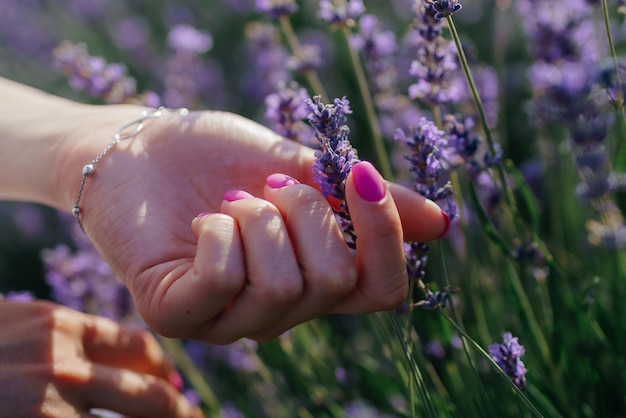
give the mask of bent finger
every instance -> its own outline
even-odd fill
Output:
[[[202,412],[197,408],[191,406],[184,396],[164,380],[150,375],[142,374],[125,369],[118,369],[93,363],[91,378],[87,381],[70,389],[81,398],[84,408],[101,408],[127,416],[136,417],[173,418],[203,417]]]
[[[402,226],[399,214],[386,182],[369,162],[364,161],[354,165],[351,173],[346,182],[346,199],[357,238],[356,245],[356,260],[358,272],[358,280],[357,289],[338,307],[342,313],[361,313],[393,309],[404,301],[408,290],[408,280],[405,263]]]
[[[211,326],[213,320],[240,291],[244,286],[246,273],[242,255],[243,251],[238,226],[232,217],[223,214],[215,213],[196,217],[192,222],[192,230],[197,239],[197,247],[194,259],[180,266],[163,279],[157,292],[162,295],[158,311],[162,313],[156,331],[165,336],[203,338],[205,330]]]

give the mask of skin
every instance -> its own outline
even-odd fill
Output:
[[[374,203],[363,199],[356,193],[352,174],[347,180],[346,195],[358,241],[356,257],[351,256],[334,221],[330,205],[316,188],[312,178],[313,150],[277,136],[267,128],[235,114],[207,111],[181,116],[173,112],[148,122],[140,135],[120,143],[96,165],[96,173],[87,180],[81,204],[83,226],[90,239],[128,287],[145,322],[157,332],[168,337],[183,337],[214,343],[227,343],[246,336],[261,340],[272,338],[297,324],[328,313],[358,314],[391,309],[402,303],[408,290],[402,245],[403,240],[430,241],[445,232],[447,224],[438,205],[407,189],[385,182],[383,199]],[[8,197],[45,203],[64,210],[71,210],[79,188],[82,167],[104,149],[118,129],[139,116],[146,109],[132,105],[92,106],[78,104],[5,82],[4,91],[17,99],[10,106],[0,107],[0,132],[8,149],[0,168],[0,178],[7,183],[0,187]],[[302,183],[278,189],[268,187],[264,179],[275,172],[289,175]],[[223,200],[225,192],[234,189],[244,190],[256,197],[232,202]],[[198,214],[207,212],[213,215],[197,218]]]
[[[120,143],[96,165],[96,172],[87,179],[81,202],[81,218],[86,234],[130,290],[140,315],[153,330],[163,335],[223,344],[245,337],[267,341],[298,324],[329,313],[358,314],[393,309],[404,301],[408,288],[402,241],[430,241],[442,235],[449,225],[438,205],[407,189],[384,181],[376,174],[370,180],[382,187],[382,198],[374,201],[360,197],[353,172],[346,182],[346,196],[358,242],[355,256],[347,249],[328,203],[312,181],[313,150],[282,138],[251,120],[229,113],[205,111],[182,117],[172,112],[146,123],[144,130],[134,138]],[[148,110],[135,105],[91,106],[68,101],[0,78],[0,95],[8,99],[0,102],[0,198],[40,203],[71,212],[80,185],[82,168],[108,145],[116,131]],[[7,342],[40,354],[30,357],[47,373],[21,374],[17,382],[23,386],[35,384],[40,416],[64,417],[84,416],[87,406],[105,407],[125,391],[140,396],[145,405],[159,404],[161,395],[172,390],[158,372],[115,362],[102,379],[95,377],[103,361],[91,357],[85,343],[81,316],[72,319],[80,324],[69,330],[59,321],[41,321],[39,313],[21,312],[17,305],[1,304],[0,319],[6,322],[21,318],[33,328],[30,332],[0,333],[0,348]],[[277,188],[266,185],[266,178],[276,172],[290,176],[300,183]],[[246,191],[251,197],[234,201],[224,200],[224,194],[233,189]],[[176,402],[170,404],[171,415],[152,414],[147,416],[193,416]],[[16,407],[26,408],[32,400],[16,397],[2,399]],[[0,355],[0,369],[10,370],[9,352]],[[56,357],[57,345],[69,347],[70,357]],[[46,331],[48,338],[32,338],[38,326]],[[60,365],[69,368],[59,375],[52,373]],[[129,377],[111,380],[112,373]],[[145,388],[160,387],[156,393]],[[5,373],[3,379],[17,379]],[[109,349],[119,348],[114,341]]]
[[[31,303],[0,302],[0,319],[11,326],[0,327],[0,411],[8,412],[16,418],[57,417],[69,418],[89,416],[87,412],[92,406],[102,408],[132,417],[152,417],[167,418],[202,417],[201,412],[192,408],[180,393],[168,382],[174,370],[155,339],[147,331],[123,326],[104,318],[84,314],[47,302],[39,301]]]

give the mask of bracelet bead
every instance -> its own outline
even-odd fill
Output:
[[[80,204],[87,178],[93,174],[95,170],[95,164],[99,162],[102,158],[106,156],[113,147],[120,142],[134,137],[142,131],[146,120],[161,117],[168,109],[162,107],[151,112],[146,112],[139,118],[121,127],[115,134],[112,140],[107,147],[90,162],[82,167],[82,178],[81,182],[72,211],[80,228],[85,233],[80,215],[82,212]],[[185,116],[190,112],[185,108],[181,108],[176,110],[179,115]]]

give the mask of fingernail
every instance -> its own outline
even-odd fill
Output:
[[[231,190],[227,192],[226,192],[224,196],[224,200],[231,202],[235,201],[255,197],[249,193],[242,190]]]
[[[275,189],[280,188],[291,185],[300,184],[300,182],[294,178],[284,174],[279,173],[275,173],[267,177],[266,182],[268,186]]]
[[[355,187],[358,194],[365,200],[371,202],[377,202],[383,199],[386,193],[386,190],[384,180],[373,165],[366,161],[362,161],[352,166],[352,171]]]
[[[445,228],[443,232],[437,239],[441,239],[445,237],[447,234],[450,228],[450,225],[451,223],[449,215],[444,211],[442,211],[442,216],[443,214],[445,224]]]
[[[176,371],[171,371],[168,377],[168,379],[170,384],[180,392],[184,387],[182,376]]]
[[[211,212],[203,212],[196,215],[196,218],[199,218],[212,214]]]

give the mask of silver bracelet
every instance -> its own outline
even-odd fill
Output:
[[[173,110],[162,107],[150,112],[144,111],[141,117],[121,127],[115,134],[112,140],[101,153],[100,153],[92,160],[82,168],[82,179],[72,211],[81,230],[85,233],[80,216],[82,212],[80,204],[87,178],[95,173],[95,166],[101,159],[107,155],[112,148],[120,142],[126,140],[133,138],[141,132],[144,126],[144,122],[147,120],[160,117],[165,113]],[[180,108],[173,111],[184,117],[190,111],[186,108]]]

